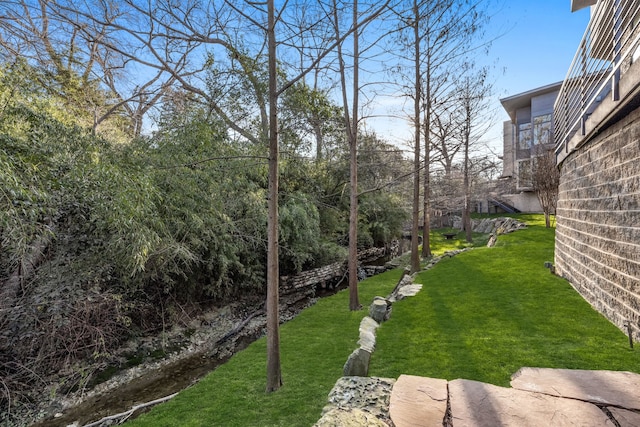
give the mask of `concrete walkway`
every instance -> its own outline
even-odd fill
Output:
[[[405,375],[399,376],[390,393],[389,416],[395,427],[449,426],[458,427],[533,427],[596,426],[635,427],[640,426],[640,375],[629,372],[575,370],[537,368],[523,368],[512,376],[511,388],[502,387],[470,380],[459,379],[451,381]]]

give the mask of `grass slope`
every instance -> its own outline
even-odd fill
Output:
[[[155,408],[150,412],[126,424],[128,426],[300,426],[310,426],[318,420],[330,390],[342,373],[343,366],[348,356],[357,346],[359,322],[368,314],[366,310],[351,312],[348,308],[348,291],[343,291],[331,297],[323,299],[291,321],[281,326],[281,354],[284,387],[273,394],[266,394],[266,339],[260,339],[239,353],[195,385],[181,393],[172,400]],[[367,279],[359,284],[360,301],[367,306],[376,295],[387,295],[392,291],[400,276],[400,269]]]
[[[393,316],[378,329],[378,343],[371,362],[370,375],[396,378],[403,373],[449,379],[466,378],[507,386],[512,373],[522,366],[640,371],[640,352],[629,349],[626,336],[590,307],[564,280],[550,274],[542,263],[553,260],[553,229],[544,229],[542,216],[526,216],[531,228],[500,237],[495,248],[478,248],[443,261],[430,270],[420,274],[416,281],[425,285],[417,296],[393,304]],[[348,293],[344,291],[321,301],[281,328],[282,367],[284,387],[276,393],[265,394],[266,340],[260,339],[192,387],[127,425],[135,426],[310,426],[318,420],[328,393],[342,373],[343,363],[356,346],[359,322],[368,311],[352,312],[348,311]],[[397,269],[360,283],[360,301],[367,306],[375,295],[389,295],[401,273]],[[460,248],[461,242],[443,240],[441,235],[433,233],[434,253],[441,253],[443,244]]]
[[[373,355],[370,370],[371,376],[398,377],[401,373],[448,379],[465,378],[508,386],[511,375],[522,366],[585,369],[630,370],[640,372],[640,353],[629,348],[627,337],[582,299],[565,280],[551,274],[544,267],[544,261],[553,261],[553,229],[543,228],[536,216],[529,229],[500,237],[495,248],[479,248],[442,261],[429,271],[419,274],[415,282],[425,284],[417,296],[394,304],[392,318],[379,328],[377,349]]]

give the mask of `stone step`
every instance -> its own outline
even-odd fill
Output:
[[[542,393],[554,396],[576,399],[594,403],[599,405],[616,406],[634,410],[640,410],[640,375],[635,373],[623,371],[591,370],[579,370],[523,367],[512,376],[511,387],[527,391]]]
[[[441,426],[446,413],[448,394],[446,380],[421,377],[409,375],[400,375],[393,387],[390,399],[389,410],[390,415],[395,427]]]
[[[640,427],[640,374],[630,372],[532,368],[522,368],[512,376],[511,387],[501,387],[476,381],[461,379],[450,381],[401,374],[393,387],[389,401],[389,416],[396,427],[430,427],[434,426],[457,427],[541,427],[552,426],[556,427],[581,426]]]
[[[449,382],[449,387],[451,411],[451,424],[455,427],[536,427],[551,426],[555,427],[584,426],[615,426],[608,416],[598,407],[589,403],[571,399],[567,399],[510,388],[501,387],[476,381],[459,379]]]

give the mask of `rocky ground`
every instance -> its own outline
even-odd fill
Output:
[[[133,339],[118,351],[115,364],[125,368],[116,372],[109,378],[93,387],[89,387],[61,396],[56,396],[54,388],[47,390],[37,410],[40,420],[33,427],[52,427],[72,425],[110,425],[123,418],[129,418],[147,408],[146,403],[165,398],[189,386],[227,360],[236,352],[244,348],[265,333],[266,318],[261,298],[254,301],[237,302],[214,309],[192,320],[187,326],[179,327],[158,335]],[[288,321],[317,300],[307,294],[282,296],[280,310],[281,321]],[[94,377],[109,374],[109,369],[94,373]],[[135,366],[126,367],[138,361]],[[135,354],[134,361],[129,360]]]

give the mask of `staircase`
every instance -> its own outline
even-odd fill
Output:
[[[509,203],[497,198],[488,198],[488,202],[493,204],[493,205],[498,207],[508,213],[521,213],[521,211],[513,206]]]

